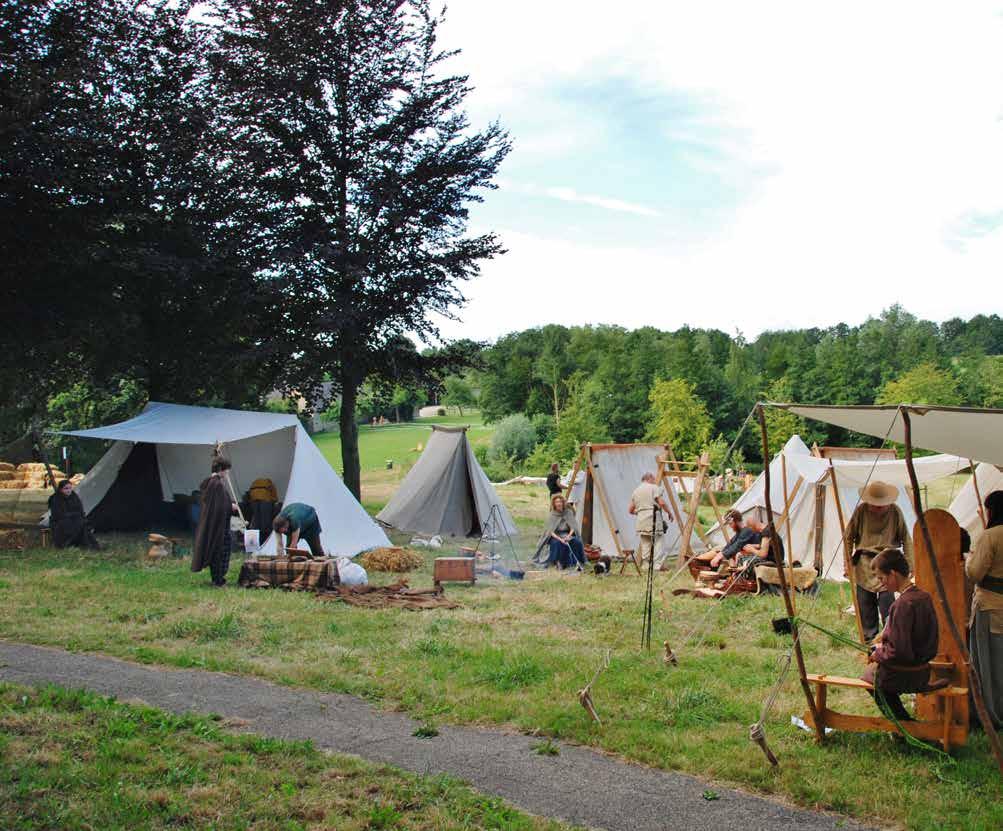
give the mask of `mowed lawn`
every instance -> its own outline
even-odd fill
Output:
[[[361,425],[359,429],[360,463],[363,471],[373,471],[385,469],[387,460],[392,461],[395,468],[409,469],[420,456],[419,445],[423,448],[427,443],[433,424],[452,426],[469,426],[468,437],[473,445],[488,444],[493,428],[484,424],[478,411],[469,411],[462,417],[455,415],[427,418],[412,422],[379,426]],[[316,444],[339,474],[343,472],[340,435],[333,433],[323,433],[313,436]]]
[[[460,609],[419,612],[360,609],[298,593],[209,588],[205,575],[192,575],[185,560],[145,564],[143,541],[119,539],[105,553],[37,551],[0,553],[0,638],[104,653],[144,663],[210,669],[258,676],[283,684],[359,695],[379,707],[404,710],[434,725],[447,722],[500,727],[592,745],[640,763],[702,775],[797,802],[918,829],[995,829],[1003,827],[1000,781],[981,733],[955,754],[955,762],[909,747],[895,736],[833,734],[822,748],[789,721],[806,710],[799,686],[790,674],[765,724],[770,744],[782,763],[772,770],[747,734],[778,675],[790,641],[772,632],[770,621],[782,613],[779,598],[763,596],[712,602],[671,596],[666,574],[657,576],[653,651],[639,649],[644,582],[636,577],[549,575],[516,583],[485,578],[474,587],[450,585],[447,594],[462,604]],[[809,670],[851,675],[863,670],[857,654],[813,631],[803,638]],[[852,620],[840,611],[850,602],[844,585],[828,584],[816,602],[801,598],[800,612],[832,630],[852,634]],[[592,676],[608,648],[613,660],[592,691],[603,725],[591,723],[575,694]],[[837,690],[830,699],[848,711],[873,713],[871,700],[855,691]],[[667,639],[681,658],[678,668],[664,665],[659,645]],[[430,585],[430,551],[423,569],[408,576],[413,586]],[[390,575],[372,574],[374,583],[397,579]]]
[[[268,831],[407,829],[414,831],[467,831],[478,828],[524,831],[559,831],[569,826],[528,816],[497,799],[482,796],[449,777],[419,777],[350,757],[319,752],[309,742],[293,742],[227,732],[228,724],[210,716],[177,716],[136,704],[126,704],[83,691],[51,686],[35,689],[0,683],[0,826],[8,831],[35,829],[145,829],[202,828]]]

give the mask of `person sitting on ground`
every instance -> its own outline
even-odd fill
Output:
[[[557,462],[553,462],[550,468],[550,471],[546,478],[546,484],[551,497],[562,492],[562,487],[560,481],[559,466]]]
[[[638,564],[642,564],[648,557],[655,556],[655,552],[664,533],[663,523],[672,520],[668,507],[662,497],[660,488],[653,473],[647,472],[642,475],[642,481],[632,494],[627,512],[635,516],[635,529],[639,539],[636,555]]]
[[[948,685],[946,680],[931,682],[929,661],[938,653],[939,628],[935,609],[931,595],[915,586],[909,578],[911,567],[903,552],[895,548],[887,548],[873,559],[872,566],[882,590],[892,596],[898,591],[899,597],[891,605],[880,641],[868,658],[869,663],[861,678],[875,685],[872,694],[880,708],[883,699],[892,716],[899,721],[913,720],[902,704],[900,695],[904,693],[924,692]]]
[[[731,528],[733,535],[732,539],[723,546],[708,551],[693,557],[691,562],[712,569],[718,569],[725,560],[734,561],[738,554],[744,550],[746,546],[760,547],[762,535],[745,525],[742,513],[736,509],[731,509],[724,515],[724,523]]]
[[[226,575],[228,571],[232,545],[230,517],[240,511],[237,503],[232,500],[226,480],[231,464],[225,457],[215,456],[211,465],[211,475],[200,484],[200,500],[199,519],[195,534],[191,567],[192,572],[198,572],[209,566],[213,586],[220,588],[226,584]]]
[[[996,490],[987,495],[984,501],[986,512],[986,529],[979,537],[965,565],[966,576],[974,585],[969,632],[969,646],[973,664],[980,679],[984,702],[991,718],[997,727],[1003,724],[1003,491]]]
[[[307,543],[313,556],[319,558],[323,557],[324,553],[320,537],[322,530],[316,510],[311,506],[301,503],[292,503],[285,506],[275,518],[272,526],[274,531],[281,535],[287,535],[286,547],[297,548],[299,541],[303,540]],[[282,539],[280,535],[278,542],[282,545]]]
[[[868,642],[879,632],[879,619],[886,621],[894,596],[880,590],[880,582],[870,565],[878,552],[888,548],[898,548],[902,550],[908,562],[912,564],[912,541],[902,512],[895,503],[898,496],[898,487],[874,480],[860,491],[860,501],[845,528],[845,541],[852,553],[853,574],[863,634]]]
[[[574,567],[581,570],[585,561],[584,550],[574,509],[566,503],[562,495],[558,493],[551,496],[551,509],[546,526],[537,549],[538,554],[546,545],[548,549],[548,557],[543,563],[545,568],[554,565],[564,568]]]
[[[69,480],[63,479],[58,483],[57,490],[48,500],[49,514],[49,525],[52,535],[53,542],[56,548],[75,547],[99,549],[100,545],[87,522],[83,505],[79,495],[74,492],[72,484]]]

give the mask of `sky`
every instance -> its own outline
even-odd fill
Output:
[[[449,0],[439,45],[463,50],[450,67],[471,77],[468,113],[475,127],[497,119],[510,131],[514,145],[485,201],[471,210],[471,232],[497,231],[509,253],[483,265],[482,274],[463,289],[469,301],[454,321],[441,321],[443,336],[485,340],[544,323],[711,327],[751,337],[769,329],[860,323],[894,303],[932,321],[1003,311],[998,289],[1003,256],[1003,2],[719,2],[548,0]]]

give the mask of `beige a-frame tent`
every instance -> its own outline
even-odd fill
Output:
[[[604,553],[629,559],[638,546],[639,536],[635,528],[635,520],[628,510],[632,493],[647,471],[657,476],[662,487],[662,497],[672,509],[672,515],[664,518],[671,521],[661,543],[662,548],[655,557],[675,555],[681,550],[684,530],[690,527],[690,549],[702,550],[701,541],[687,515],[678,504],[675,484],[669,489],[662,474],[664,460],[671,455],[671,448],[665,444],[583,444],[574,470],[570,476],[567,497],[568,501],[574,503],[584,543],[599,546]]]
[[[431,435],[421,456],[405,477],[389,502],[377,515],[377,519],[385,525],[404,532],[465,538],[482,536],[517,535],[517,529],[508,512],[477,460],[466,434],[467,427],[447,427],[433,425]]]
[[[849,458],[824,458],[813,453],[798,435],[794,435],[770,463],[771,485],[771,502],[774,507],[776,525],[784,541],[789,560],[815,566],[826,579],[847,580],[842,530],[860,501],[860,490],[870,481],[882,481],[898,487],[899,493],[896,503],[901,510],[908,528],[912,528],[916,518],[908,488],[909,480],[904,460],[876,457],[868,459],[848,453]],[[969,466],[967,460],[947,453],[915,459],[915,468],[921,484],[953,474]],[[765,504],[765,475],[761,474],[732,507],[744,513],[763,508]],[[725,532],[718,525],[708,533],[714,544],[725,543]]]

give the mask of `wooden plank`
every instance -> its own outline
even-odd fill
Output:
[[[696,520],[700,497],[703,487],[709,463],[709,457],[706,452],[700,456],[700,465],[692,494],[690,495],[688,515],[682,533],[678,562],[680,566],[686,561],[687,555],[692,554],[690,540]]]
[[[984,531],[987,527],[987,521],[977,478],[977,469],[975,463],[971,460],[969,460],[972,471],[973,483],[977,504],[978,512],[982,525]]]
[[[599,477],[591,457],[591,445],[585,459],[588,469],[592,477],[595,489],[599,495],[600,505],[610,531],[620,559],[625,558],[624,552],[619,535],[618,525],[613,520],[613,515],[608,504],[604,487]],[[633,552],[632,558],[639,577],[641,572],[636,560],[636,552]]]
[[[870,716],[840,713],[826,708],[820,716],[824,726],[839,730],[858,733],[875,732],[900,733],[900,729],[894,722],[879,716]],[[921,721],[901,722],[901,726],[911,735],[920,739],[941,743],[945,734],[944,727],[939,719],[933,722]],[[967,736],[963,736],[961,728],[953,723],[947,732],[949,745],[961,745],[965,743]],[[806,723],[814,727],[810,711],[806,711],[803,717]]]
[[[960,529],[955,519],[946,511],[934,509],[924,512],[934,545],[935,554],[947,594],[949,609],[955,620],[965,620],[967,611],[965,601],[965,580],[960,552]],[[932,594],[941,636],[936,661],[954,664],[946,674],[953,686],[968,687],[968,669],[955,641],[947,635],[949,626],[945,612],[935,588],[935,578],[926,552],[924,538],[917,525],[913,530],[914,548],[914,579],[918,587]],[[917,715],[924,720],[939,717],[939,705],[927,697],[917,699]],[[969,725],[969,708],[967,699],[953,708],[953,717],[956,724]]]
[[[571,494],[576,482],[577,476],[581,467],[582,456],[584,451],[580,447],[580,451],[574,465],[571,477],[564,496],[566,502],[570,501]]]

